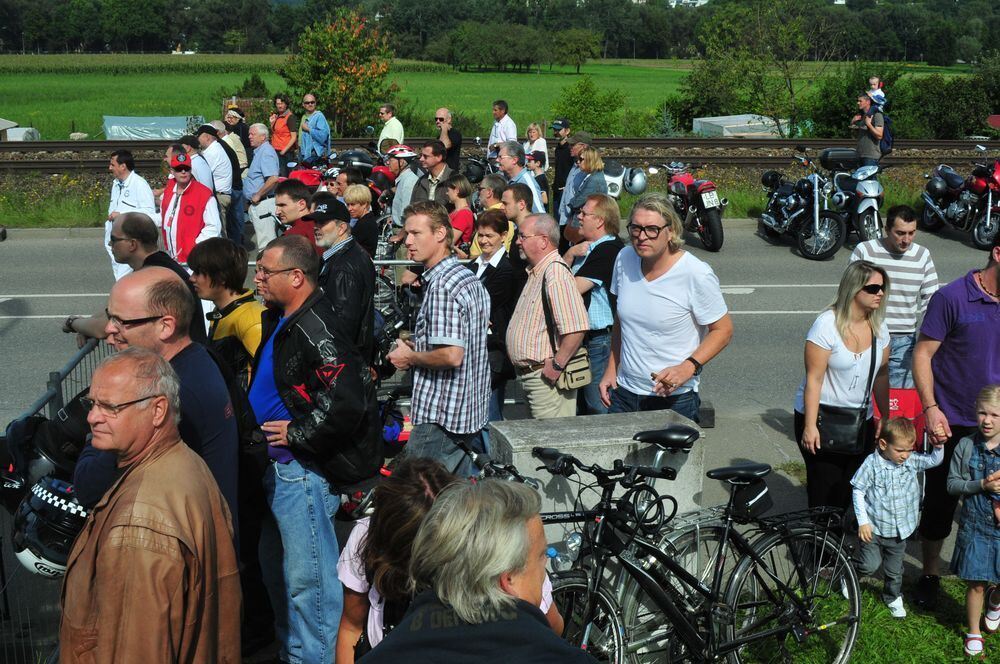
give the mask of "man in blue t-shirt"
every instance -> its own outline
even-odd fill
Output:
[[[155,351],[169,362],[179,376],[181,403],[179,429],[182,440],[204,459],[229,506],[235,531],[238,520],[237,499],[238,437],[237,424],[227,388],[219,368],[203,346],[191,341],[188,331],[194,305],[186,284],[168,268],[148,267],[124,277],[111,289],[107,307],[107,341],[118,350],[133,346]],[[85,506],[95,505],[121,475],[115,455],[97,450],[87,445],[81,453],[74,472],[74,485],[78,499]]]

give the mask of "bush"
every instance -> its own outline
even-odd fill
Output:
[[[575,130],[586,130],[599,135],[608,136],[622,133],[622,118],[625,102],[625,95],[619,88],[601,92],[590,76],[584,76],[577,82],[565,88],[553,107],[554,116],[567,118]]]

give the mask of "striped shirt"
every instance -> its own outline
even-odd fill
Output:
[[[449,256],[424,273],[425,296],[417,317],[413,338],[415,350],[421,352],[433,350],[437,346],[456,346],[464,349],[463,361],[458,368],[437,370],[415,366],[411,409],[412,424],[433,423],[454,434],[477,433],[487,422],[490,391],[490,372],[486,347],[490,308],[490,298],[485,288],[473,273],[453,257]]]
[[[883,268],[889,276],[890,283],[886,311],[886,322],[891,334],[912,334],[916,331],[918,319],[923,315],[930,297],[938,289],[939,284],[935,266],[927,248],[914,243],[902,254],[891,252],[884,247],[883,240],[877,239],[859,243],[855,248],[848,262],[863,260],[871,262]]]
[[[515,367],[524,367],[541,363],[554,356],[551,341],[552,336],[547,330],[541,295],[542,284],[544,279],[556,329],[553,333],[557,342],[562,335],[590,330],[588,314],[576,285],[574,277],[555,249],[537,264],[528,270],[528,278],[509,322],[506,339],[508,354]],[[547,269],[556,262],[564,266]]]

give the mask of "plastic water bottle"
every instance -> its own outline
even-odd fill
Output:
[[[551,546],[547,548],[546,553],[550,560],[550,567],[555,572],[567,571],[571,569],[573,565],[573,561],[567,553],[561,552],[554,547]]]
[[[571,532],[564,541],[566,553],[574,562],[578,559],[580,550],[583,542],[583,536],[578,532]]]

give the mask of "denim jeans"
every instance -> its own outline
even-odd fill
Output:
[[[504,419],[503,410],[507,381],[503,381],[491,390],[489,405],[489,421],[500,421]]]
[[[245,221],[245,199],[242,189],[233,189],[231,195],[231,201],[224,221],[226,236],[237,245],[242,245],[242,240],[243,228]]]
[[[694,421],[699,422],[698,412],[700,404],[700,398],[697,392],[692,391],[673,396],[666,397],[643,395],[637,395],[623,388],[619,387],[611,391],[609,413],[640,412],[662,410],[671,410]]]
[[[294,460],[287,464],[271,463],[265,472],[264,491],[274,519],[265,519],[261,534],[260,561],[276,619],[276,631],[281,647],[282,660],[294,664],[332,661],[343,605],[343,589],[337,574],[339,548],[334,529],[333,518],[339,506],[339,495],[331,493],[328,481],[311,468]]]
[[[915,342],[915,334],[893,334],[890,339],[890,351],[888,368],[890,387],[897,388],[915,388],[912,371],[912,355]]]
[[[577,413],[583,415],[606,414],[608,410],[601,400],[599,385],[609,360],[611,343],[611,336],[609,331],[599,331],[588,334],[586,343],[592,376],[592,382],[578,391]]]
[[[455,440],[461,440],[474,452],[481,453],[486,451],[482,431],[468,434],[454,434],[433,423],[423,423],[414,426],[402,455],[408,457],[429,458],[439,461],[451,472],[461,477],[470,477],[478,474],[478,470],[463,450],[456,445]]]

